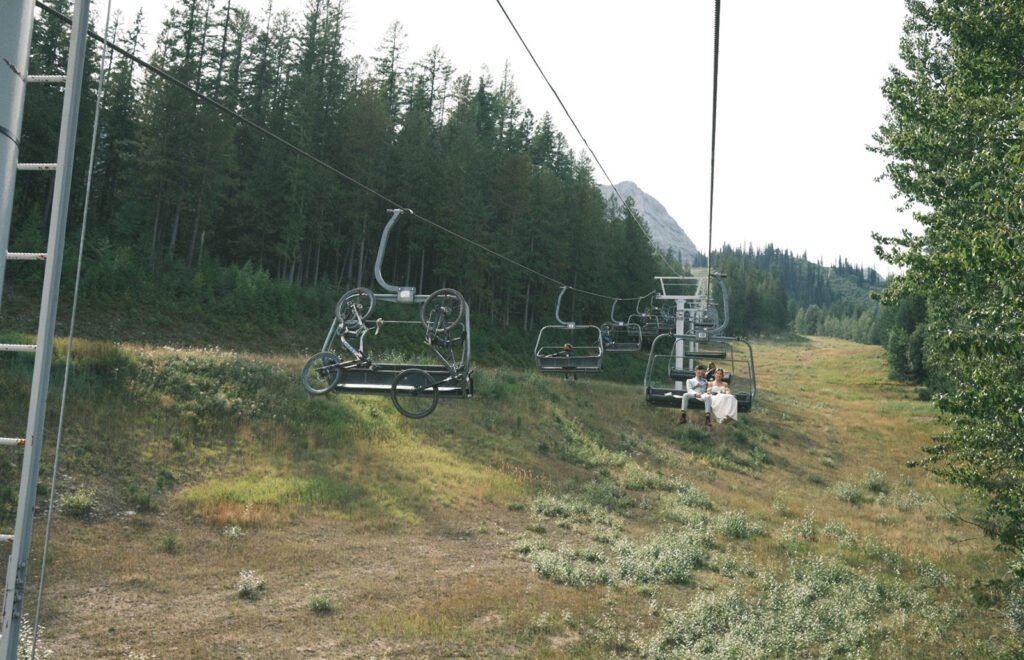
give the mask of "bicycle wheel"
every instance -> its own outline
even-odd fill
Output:
[[[433,333],[449,331],[460,322],[465,312],[466,304],[464,299],[460,293],[453,289],[439,289],[428,296],[421,307],[421,320],[427,331]]]
[[[399,373],[394,380],[391,391],[392,400],[397,410],[405,416],[416,419],[425,417],[432,413],[437,405],[439,397],[439,390],[432,376],[426,371],[416,368],[410,368]]]
[[[338,383],[342,374],[339,358],[330,352],[321,352],[316,354],[307,361],[302,373],[302,383],[306,390],[312,394],[323,394],[333,389]]]
[[[375,297],[369,289],[358,287],[347,292],[340,298],[335,311],[337,320],[342,327],[347,328],[360,325],[359,318],[367,319],[375,307]]]

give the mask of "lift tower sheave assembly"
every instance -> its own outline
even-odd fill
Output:
[[[14,188],[18,171],[54,172],[53,195],[46,252],[34,255],[35,260],[45,264],[36,345],[0,345],[0,350],[34,352],[35,358],[25,434],[23,438],[0,438],[0,450],[23,451],[19,496],[13,535],[2,537],[12,545],[7,567],[0,641],[0,660],[15,660],[18,655],[19,634],[22,620],[33,519],[46,408],[56,315],[65,238],[79,106],[81,98],[90,0],[75,0],[67,65],[65,75],[29,75],[28,68],[34,12],[34,0],[3,0],[0,4],[0,302],[7,261],[34,256],[8,253],[12,220]],[[55,163],[22,163],[18,161],[24,112],[25,88],[28,83],[64,84],[63,107]]]

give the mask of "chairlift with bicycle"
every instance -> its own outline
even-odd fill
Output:
[[[534,351],[537,366],[543,372],[552,372],[563,373],[567,379],[571,373],[575,379],[578,373],[591,373],[600,371],[604,347],[601,328],[594,325],[584,325],[563,321],[560,316],[561,302],[568,287],[564,285],[557,299],[555,317],[559,324],[545,326],[539,331]]]
[[[470,309],[463,296],[456,289],[442,288],[428,295],[417,295],[412,287],[396,287],[384,281],[381,271],[386,245],[391,229],[404,209],[391,209],[392,216],[383,230],[375,268],[376,281],[390,294],[376,294],[362,287],[348,291],[340,299],[321,351],[309,359],[302,372],[302,384],[312,394],[323,394],[332,391],[360,394],[388,394],[397,410],[407,417],[420,419],[435,411],[440,396],[470,398],[473,392],[472,373],[470,369]],[[366,346],[368,338],[392,332],[399,328],[407,329],[420,325],[425,332],[424,342],[436,360],[432,362],[420,361],[388,362],[370,355],[386,355],[386,351],[370,351]],[[419,304],[419,320],[380,317],[370,320],[378,303]]]
[[[601,324],[601,333],[604,351],[609,352],[637,352],[641,350],[643,339],[641,326],[637,322],[623,321],[616,318],[616,308],[621,299],[617,299],[613,302],[610,316],[612,321]]]

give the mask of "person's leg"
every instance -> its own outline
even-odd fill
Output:
[[[683,424],[687,422],[687,410],[689,401],[693,399],[694,395],[688,392],[683,395],[682,399],[681,408],[681,415],[679,419],[679,424]]]

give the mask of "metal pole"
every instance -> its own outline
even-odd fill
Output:
[[[4,0],[0,5],[0,300],[1,304],[9,243],[14,187],[16,178],[26,86],[26,79],[31,40],[34,5],[33,0]]]
[[[88,25],[89,0],[76,0],[72,24],[57,161],[60,165],[56,173],[48,246],[48,256],[45,268],[33,379],[30,394],[29,410],[17,513],[11,555],[8,562],[5,591],[2,628],[0,632],[0,659],[16,660],[32,531],[33,516],[46,409],[46,397],[48,389],[71,182],[79,106],[81,97]]]

